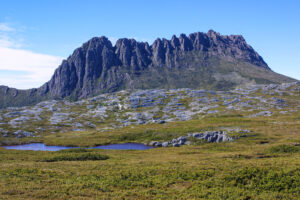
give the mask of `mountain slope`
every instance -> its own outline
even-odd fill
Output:
[[[56,70],[50,81],[49,81],[39,88],[27,90],[20,90],[9,88],[4,86],[0,86],[0,107],[30,105],[48,99],[54,99],[67,98],[75,100],[97,95],[98,94],[126,89],[174,88],[181,88],[185,87],[192,88],[223,89],[229,89],[239,85],[243,85],[257,83],[278,83],[296,81],[293,79],[273,72],[255,50],[248,44],[242,36],[236,35],[224,36],[211,30],[207,33],[196,32],[188,36],[181,34],[179,38],[173,36],[171,40],[163,39],[157,39],[151,46],[147,43],[124,38],[117,41],[114,47],[106,37],[93,38],[74,51]]]

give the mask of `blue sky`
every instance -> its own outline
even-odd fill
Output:
[[[224,1],[180,0],[123,0],[116,1],[86,0],[82,1],[78,0],[12,0],[6,1],[2,0],[0,10],[0,84],[8,85],[12,87],[23,88],[37,87],[50,79],[53,72],[62,60],[71,54],[73,50],[92,37],[105,35],[114,42],[119,38],[125,37],[134,38],[140,41],[147,41],[151,44],[157,37],[171,38],[173,34],[179,35],[180,33],[205,32],[212,29],[223,34],[242,34],[246,40],[264,59],[274,71],[296,78],[300,80],[300,1],[268,0],[228,0]]]

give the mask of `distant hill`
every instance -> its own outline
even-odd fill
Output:
[[[60,99],[64,98],[75,100],[93,96],[103,93],[112,92],[125,89],[180,88],[199,88],[221,90],[231,89],[237,86],[258,83],[279,83],[296,81],[293,79],[273,72],[258,53],[249,45],[248,45],[242,35],[232,35],[228,36],[219,34],[211,30],[206,33],[199,32],[188,35],[182,34],[178,38],[174,35],[171,40],[163,39],[156,39],[151,46],[146,42],[137,42],[136,40],[124,38],[117,41],[114,47],[106,37],[97,37],[93,38],[74,51],[56,70],[50,81],[47,82],[39,88],[26,90],[20,90],[4,86],[0,86],[0,107],[32,105],[43,100],[52,99]]]

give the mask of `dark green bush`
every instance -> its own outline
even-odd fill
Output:
[[[300,152],[300,147],[288,145],[278,145],[280,146],[275,146],[270,148],[269,151],[272,153],[295,153]]]
[[[60,153],[79,153],[90,152],[91,150],[84,148],[74,148],[70,149],[66,149],[58,151]]]
[[[286,171],[273,169],[259,168],[255,168],[257,167],[251,168],[248,167],[233,173],[225,178],[226,182],[236,187],[247,189],[252,189],[258,191],[264,191],[266,190],[279,192],[282,191],[286,191],[299,194],[300,193],[299,189],[300,181],[300,170],[298,169]]]
[[[46,158],[41,161],[48,162],[66,161],[80,161],[97,160],[105,160],[109,158],[107,155],[103,155],[96,153],[80,153],[82,154],[74,153],[70,154],[68,154],[56,156],[50,158]]]

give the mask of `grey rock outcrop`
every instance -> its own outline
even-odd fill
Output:
[[[169,142],[163,142],[162,145],[162,147],[168,147],[169,146]]]
[[[250,134],[250,131],[246,129],[244,130],[237,128],[233,129],[229,128],[225,128],[225,129],[230,132],[237,133],[239,135],[230,137],[226,131],[208,131],[200,133],[188,133],[187,136],[181,136],[176,139],[177,138],[175,138],[170,141],[165,141],[161,143],[157,141],[151,141],[148,145],[155,147],[167,147],[170,145],[169,144],[174,147],[179,147],[183,145],[191,145],[192,143],[189,138],[193,138],[206,141],[210,143],[230,142],[240,137],[246,137],[249,132]]]
[[[141,124],[160,124],[157,126],[166,127],[171,122],[205,118],[218,109],[218,116],[236,114],[236,109],[242,117],[262,117],[272,115],[279,115],[283,114],[288,115],[299,111],[300,106],[299,95],[300,84],[296,83],[287,84],[251,85],[228,91],[223,91],[199,90],[186,88],[174,89],[165,89],[135,90],[136,91],[125,90],[113,93],[103,94],[90,98],[73,102],[69,100],[58,100],[44,101],[39,103],[34,106],[16,107],[9,107],[5,109],[0,109],[0,115],[3,119],[0,122],[0,129],[10,132],[8,134],[4,133],[5,137],[18,137],[12,133],[20,129],[36,133],[51,133],[77,131],[86,131],[92,129],[97,131],[104,132],[124,127],[133,128]],[[160,143],[164,142],[168,142],[170,147],[174,144],[187,145],[188,140],[192,141],[206,137],[205,141],[218,142],[226,141],[224,134],[218,133],[202,133],[190,133],[181,137],[177,137],[169,141],[159,141]],[[231,130],[224,128],[219,129],[228,133],[234,132],[241,137],[239,133],[243,130]],[[278,90],[287,95],[265,95],[264,90],[268,93],[272,93]]]

